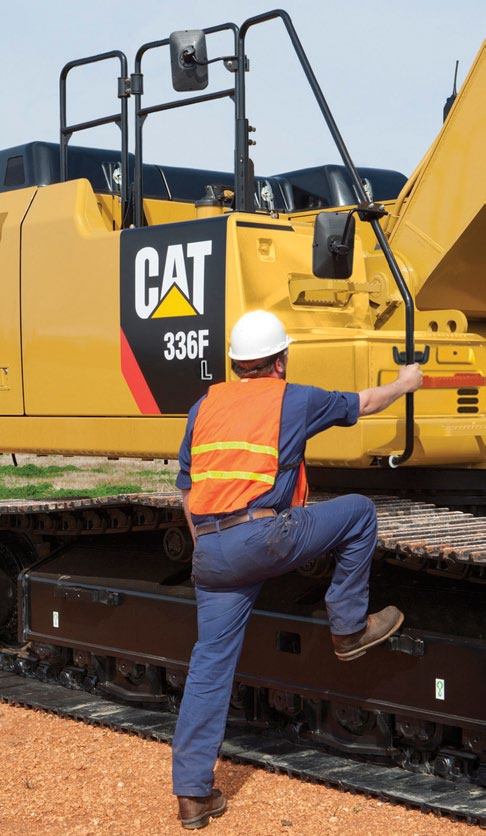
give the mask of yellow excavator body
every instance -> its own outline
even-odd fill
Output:
[[[405,303],[363,208],[338,206],[339,213],[355,212],[354,257],[349,277],[317,277],[313,269],[316,218],[323,213],[336,213],[335,206],[267,212],[260,208],[242,212],[217,201],[201,207],[194,201],[144,197],[144,224],[124,227],[119,196],[98,193],[88,179],[82,178],[0,191],[0,262],[3,296],[0,311],[0,451],[176,458],[188,409],[213,383],[232,377],[227,352],[230,329],[243,312],[261,308],[276,313],[293,339],[288,370],[289,381],[342,390],[358,390],[392,381],[405,357]],[[481,469],[486,463],[485,375],[486,365],[483,219],[486,211],[486,165],[482,148],[486,125],[486,49],[484,45],[434,145],[396,200],[384,202],[380,222],[414,304],[414,345],[423,357],[424,385],[414,398],[413,451],[407,464],[424,467],[444,464]],[[404,398],[379,415],[367,417],[352,429],[331,428],[308,443],[308,463],[322,467],[369,467],[400,453],[406,443]]]

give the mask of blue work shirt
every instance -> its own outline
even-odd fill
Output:
[[[274,508],[278,513],[290,507],[299,470],[298,465],[287,469],[289,465],[295,465],[303,459],[307,439],[333,426],[352,426],[357,422],[359,415],[359,395],[356,393],[329,391],[316,387],[297,384],[287,384],[283,398],[279,442],[279,469],[274,486],[270,490],[249,503],[250,508]],[[180,470],[176,480],[176,487],[182,490],[190,490],[192,486],[190,472],[192,435],[195,421],[200,405],[206,396],[205,394],[189,411],[185,434],[179,452]],[[223,517],[228,514],[218,514],[213,516],[203,516],[192,515],[195,524]],[[227,421],[232,421],[230,412]]]

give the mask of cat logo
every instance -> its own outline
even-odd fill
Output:
[[[120,356],[121,370],[140,413],[147,415],[166,414],[185,414],[193,403],[207,392],[208,383],[222,382],[226,375],[226,339],[225,322],[226,300],[226,255],[227,215],[214,218],[192,220],[123,230],[120,237]]]
[[[159,253],[154,247],[146,246],[138,251],[135,258],[135,312],[140,319],[157,319],[184,316],[204,315],[205,259],[212,254],[212,240],[204,240],[182,244],[170,244],[167,248],[164,267],[161,274]],[[189,290],[188,276],[192,275],[192,294]]]

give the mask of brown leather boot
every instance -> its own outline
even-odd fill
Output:
[[[225,811],[227,803],[226,799],[219,789],[213,789],[211,796],[196,797],[198,796],[178,796],[179,808],[179,817],[183,828],[188,829],[199,829],[208,825],[211,818],[221,816]]]
[[[364,655],[368,649],[386,640],[400,627],[404,619],[403,613],[394,606],[389,606],[376,613],[368,616],[367,626],[356,633],[345,635],[332,635],[332,639],[336,656],[343,661],[350,661]]]

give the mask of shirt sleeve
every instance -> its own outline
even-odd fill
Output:
[[[190,474],[191,464],[191,457],[192,435],[195,421],[202,398],[196,404],[192,406],[189,412],[184,437],[181,444],[178,457],[180,469],[176,479],[175,486],[181,490],[190,490],[192,486],[192,482]]]
[[[333,426],[351,426],[357,423],[359,416],[359,394],[352,392],[328,391],[314,387],[308,387],[308,395],[306,433],[308,438]]]

